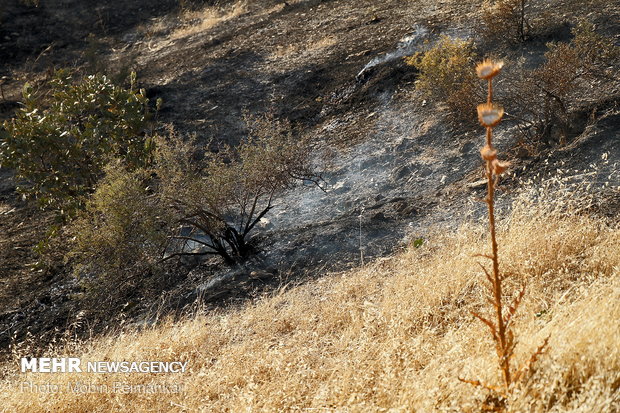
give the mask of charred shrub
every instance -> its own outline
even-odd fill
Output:
[[[218,153],[208,152],[198,159],[194,154],[194,147],[191,143],[183,142],[174,134],[158,142],[155,170],[160,179],[162,201],[169,206],[175,218],[166,253],[166,259],[186,255],[219,255],[228,263],[240,262],[253,252],[250,234],[263,217],[274,207],[274,197],[280,192],[301,181],[318,183],[319,179],[309,162],[307,141],[294,138],[289,122],[268,117],[248,119],[249,135],[238,147],[224,146]]]
[[[216,153],[199,150],[194,140],[182,138],[171,129],[166,136],[158,136],[153,165],[147,168],[130,169],[124,161],[116,160],[104,169],[105,173],[77,219],[72,222],[69,230],[74,239],[69,259],[84,288],[85,302],[112,305],[131,300],[131,296],[160,290],[175,282],[167,268],[173,265],[172,258],[212,255],[220,256],[228,265],[242,261],[255,250],[250,235],[260,221],[274,207],[274,197],[281,191],[302,180],[319,182],[309,163],[308,148],[304,140],[294,138],[289,123],[271,118],[249,120],[250,134],[237,148],[226,146]]]
[[[618,78],[618,61],[620,57],[620,48],[614,45],[613,39],[598,34],[591,23],[581,22],[572,29],[573,39],[568,43],[549,43],[544,62],[540,67],[532,70],[522,70],[521,74],[510,81],[508,99],[520,126],[524,141],[533,147],[555,143],[565,144],[575,132],[575,114],[584,106],[603,99],[608,90],[612,89]]]
[[[524,42],[530,38],[531,32],[531,27],[527,13],[529,0],[495,0],[485,2],[482,16],[483,24],[480,31],[482,36],[488,41],[512,44]]]

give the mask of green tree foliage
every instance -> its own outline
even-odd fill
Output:
[[[0,142],[0,165],[15,169],[20,183],[18,191],[37,200],[42,207],[58,210],[63,215],[71,215],[83,205],[86,196],[91,192],[102,173],[104,165],[113,157],[123,158],[130,169],[143,165],[148,160],[152,142],[144,136],[149,115],[147,109],[147,100],[143,92],[134,90],[135,75],[132,76],[132,87],[128,89],[114,85],[105,75],[91,75],[74,84],[70,75],[60,70],[52,82],[48,98],[38,95],[28,83],[23,90],[23,106],[13,120],[3,123],[8,134]]]

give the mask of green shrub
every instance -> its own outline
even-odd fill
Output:
[[[475,102],[482,96],[475,74],[471,69],[476,59],[473,43],[465,40],[453,39],[444,35],[436,45],[423,53],[405,59],[407,63],[416,67],[419,71],[419,77],[416,84],[417,89],[423,92],[425,96],[436,101],[445,103],[450,114],[457,123],[464,121],[470,123],[474,122],[476,118],[476,107]]]
[[[60,70],[52,82],[48,98],[36,93],[30,85],[25,85],[23,93],[24,104],[12,121],[3,123],[8,133],[0,142],[0,165],[14,168],[21,183],[18,188],[21,193],[38,200],[40,206],[57,210],[63,215],[71,215],[82,206],[85,198],[93,189],[102,172],[103,166],[114,156],[125,160],[130,169],[142,165],[148,160],[150,149],[150,140],[146,139],[144,131],[148,121],[147,100],[143,93],[114,85],[106,76],[100,75],[89,76],[74,84],[70,75]]]
[[[105,175],[99,182],[95,191],[86,204],[85,210],[69,225],[68,232],[75,239],[69,256],[74,263],[74,272],[86,288],[88,297],[109,303],[122,297],[124,293],[144,289],[159,271],[157,265],[166,242],[166,223],[169,219],[156,194],[149,185],[153,185],[150,173],[144,169],[128,170],[122,162],[115,161],[104,168]],[[116,294],[109,294],[112,289]]]

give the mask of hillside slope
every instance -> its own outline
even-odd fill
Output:
[[[484,225],[470,223],[453,232],[436,231],[425,244],[352,271],[328,275],[301,286],[287,286],[240,308],[192,316],[180,322],[163,321],[156,327],[113,335],[52,352],[90,360],[128,360],[188,361],[188,373],[159,375],[135,374],[42,374],[12,375],[4,382],[0,404],[6,412],[161,411],[423,411],[476,412],[484,402],[493,402],[483,391],[458,381],[458,377],[482,379],[493,384],[499,379],[492,344],[485,327],[471,316],[470,311],[488,311],[481,288],[482,276],[473,255],[488,250]],[[511,296],[520,284],[527,283],[527,293],[517,316],[517,358],[522,362],[548,336],[549,347],[508,402],[508,412],[620,412],[620,275],[620,230],[616,223],[578,213],[577,208],[589,203],[546,191],[541,201],[522,197],[509,216],[501,216],[500,247],[502,269],[508,277]],[[53,394],[36,394],[19,386],[43,380],[65,389]],[[171,386],[181,383],[182,387],[166,394],[146,393],[138,385]],[[113,390],[115,382],[138,386],[132,393],[121,394]],[[84,393],[66,390],[77,382],[93,385]],[[571,192],[570,187],[561,187],[559,192]]]
[[[419,72],[402,58],[434,45],[443,35],[478,40],[482,11],[479,0],[420,1],[416,0],[280,0],[246,1],[42,0],[37,8],[20,0],[8,0],[0,6],[0,51],[2,84],[1,119],[9,119],[19,105],[21,91],[26,81],[44,90],[54,68],[73,68],[85,73],[105,71],[112,76],[137,70],[139,87],[144,87],[152,103],[163,98],[163,107],[157,116],[161,124],[168,123],[212,150],[222,143],[237,143],[247,137],[244,116],[271,113],[292,123],[296,135],[313,141],[313,157],[323,169],[326,191],[301,186],[281,195],[254,239],[258,253],[244,264],[229,268],[218,261],[192,262],[166,274],[167,287],[148,296],[134,291],[121,310],[93,315],[74,298],[82,292],[65,257],[61,247],[51,265],[33,251],[54,221],[51,213],[39,211],[17,193],[11,170],[0,169],[0,355],[11,357],[10,349],[35,342],[34,348],[22,351],[42,352],[45,345],[69,337],[87,337],[129,324],[149,324],[153,308],[176,314],[196,302],[216,306],[239,305],[288,282],[301,282],[391,256],[415,240],[435,238],[438,231],[451,231],[483,213],[479,147],[481,128],[452,124],[443,109],[414,88]],[[596,203],[596,213],[614,218],[620,208],[618,161],[620,157],[620,86],[617,78],[611,87],[585,91],[588,104],[575,109],[576,127],[566,145],[549,145],[524,155],[518,146],[518,127],[508,118],[497,133],[499,151],[513,158],[513,167],[499,187],[499,209],[506,212],[520,190],[518,180],[541,180],[567,171],[593,181],[590,191],[606,201]],[[548,41],[570,42],[570,30],[581,17],[594,22],[597,31],[618,43],[620,36],[620,7],[617,2],[556,0],[530,3],[536,35],[524,43],[503,48],[508,71],[523,59],[531,66],[541,63]],[[479,42],[481,56],[493,49]],[[371,270],[365,269],[346,275],[353,278]],[[594,163],[599,169],[578,174]],[[376,406],[382,403],[369,396],[365,400]],[[399,255],[393,262],[410,259]]]

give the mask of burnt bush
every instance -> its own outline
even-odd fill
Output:
[[[157,144],[153,164],[147,168],[129,169],[125,161],[115,160],[104,169],[105,175],[97,185],[84,210],[71,224],[68,231],[74,239],[68,258],[82,283],[87,302],[115,304],[130,297],[163,288],[171,282],[167,267],[182,257],[216,255],[229,264],[241,262],[254,252],[251,234],[259,222],[273,207],[276,194],[303,180],[318,183],[320,179],[310,164],[307,142],[294,136],[288,122],[271,118],[249,119],[249,136],[237,147],[224,146],[217,153],[200,151],[193,139],[184,139],[172,130],[156,138]]]
[[[497,42],[511,44],[520,43],[524,42],[530,38],[532,29],[528,13],[529,4],[529,0],[495,0],[485,2],[483,7],[482,18],[484,24],[481,26],[479,31],[483,38],[490,42]]]
[[[576,131],[574,118],[581,108],[606,98],[608,91],[618,84],[618,64],[620,57],[620,48],[614,45],[613,39],[598,34],[591,23],[582,21],[572,29],[573,39],[569,42],[562,43],[556,42],[549,43],[544,62],[537,68],[530,70],[522,68],[508,79],[506,101],[511,115],[520,128],[522,141],[532,148],[556,143],[565,144]]]
[[[251,254],[253,247],[249,240],[249,235],[259,222],[273,207],[276,194],[302,181],[318,183],[320,179],[310,164],[308,142],[295,137],[288,122],[270,117],[248,119],[249,135],[238,147],[223,146],[217,153],[208,152],[198,159],[194,156],[194,146],[189,142],[183,142],[173,134],[165,139],[159,139],[155,170],[160,179],[162,199],[175,215],[175,224],[172,230],[166,258],[185,255],[220,255],[228,264],[241,261]]]

